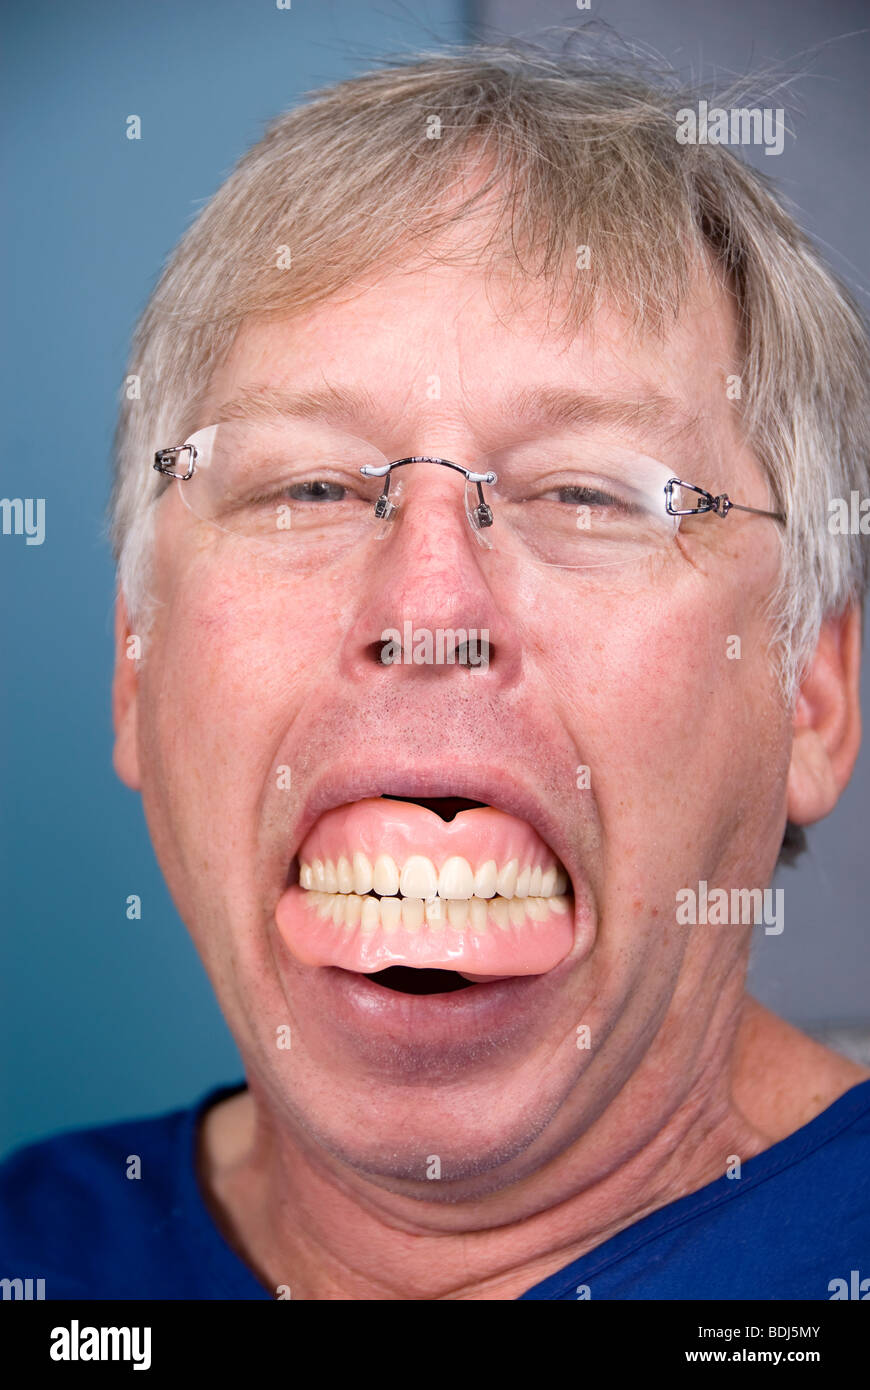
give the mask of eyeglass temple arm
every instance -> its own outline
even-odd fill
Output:
[[[725,493],[716,499],[717,503],[721,502],[724,505],[725,511],[719,514],[727,514],[727,510],[735,509],[770,517],[782,522],[786,519],[783,513],[752,507],[747,505],[734,503]]]
[[[770,517],[784,523],[786,519],[783,513],[749,506],[733,502],[726,493],[715,495],[706,490],[672,477],[665,486],[666,509],[670,515],[680,516],[702,514],[712,511],[724,518],[733,509]],[[693,508],[677,509],[672,506],[673,490],[676,486],[693,492],[699,495],[704,504]]]

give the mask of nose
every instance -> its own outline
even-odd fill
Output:
[[[493,593],[490,554],[466,516],[464,466],[445,466],[437,455],[419,455],[407,464],[391,469],[388,500],[397,509],[381,526],[381,540],[369,546],[361,563],[360,590],[354,629],[343,654],[344,670],[359,677],[377,666],[386,680],[467,680],[469,666],[475,667],[475,678],[491,686],[516,680],[520,667],[520,646],[502,596]],[[472,483],[473,499],[477,502],[477,487]]]

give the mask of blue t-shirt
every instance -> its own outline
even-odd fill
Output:
[[[524,1300],[616,1299],[827,1300],[844,1287],[856,1298],[862,1281],[870,1278],[870,1079],[854,1087],[808,1124],[744,1164],[739,1179],[725,1176],[643,1218],[521,1295]],[[199,1188],[194,1166],[199,1119],[211,1105],[243,1088],[243,1083],[210,1091],[196,1105],[157,1117],[74,1131],[20,1149],[0,1166],[0,1278],[45,1279],[45,1299],[265,1299],[273,1296],[231,1248],[214,1223]],[[126,1176],[135,1170],[134,1155],[141,1161],[141,1177]]]

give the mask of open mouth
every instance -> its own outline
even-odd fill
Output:
[[[385,794],[333,808],[322,815],[300,846],[289,885],[276,908],[276,923],[287,946],[302,963],[334,966],[368,975],[388,990],[414,994],[452,993],[467,986],[549,971],[569,953],[573,940],[573,905],[568,874],[549,846],[526,821],[479,801],[461,797],[409,797]]]
[[[447,970],[424,968],[417,969],[404,966],[393,966],[369,975],[370,982],[399,993],[418,995],[433,995],[451,993],[461,989],[473,987],[474,982],[453,971]]]
[[[419,805],[432,811],[446,822],[450,822],[461,812],[473,809],[486,809],[486,803],[461,797],[406,797],[383,794],[382,799]]]

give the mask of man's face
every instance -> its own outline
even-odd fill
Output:
[[[249,1073],[276,1124],[384,1183],[430,1198],[480,1195],[532,1171],[573,1142],[629,1082],[636,1127],[648,1126],[689,1087],[714,1034],[739,996],[747,933],[739,927],[677,926],[675,896],[682,887],[763,887],[775,860],[784,821],[790,720],[776,697],[763,604],[777,577],[776,524],[740,513],[692,518],[664,555],[599,573],[520,563],[499,551],[496,514],[490,551],[478,545],[465,517],[460,475],[420,462],[403,470],[402,514],[386,538],[299,574],[258,564],[240,543],[197,521],[172,487],[159,505],[154,587],[157,615],[138,680],[134,733],[118,742],[117,767],[143,794],[150,829],[166,879],[209,972]],[[615,430],[622,445],[663,461],[676,476],[761,508],[771,505],[759,467],[740,444],[725,379],[737,369],[730,304],[712,287],[700,287],[665,341],[633,341],[618,317],[604,313],[572,340],[553,335],[534,291],[510,314],[499,280],[445,266],[363,281],[356,297],[329,301],[303,318],[246,325],[211,384],[202,427],[244,389],[365,389],[376,411],[330,421],[330,428],[366,438],[389,458],[436,453],[471,467],[481,455],[548,431],[543,421],[514,415],[519,393],[547,386],[640,403],[661,396],[700,421],[698,431],[654,426],[643,409]],[[319,917],[298,879],[299,851],[328,858],[427,858],[438,873],[449,856],[466,857],[473,873],[492,863],[506,895],[514,891],[509,860],[557,870],[537,883],[538,897],[556,892],[560,865],[569,879],[567,912],[547,904],[539,921],[518,900],[499,917],[453,908],[451,920],[408,925],[368,907],[366,927]],[[487,667],[380,662],[382,632],[411,621],[414,629],[484,629],[492,646]],[[451,966],[470,974],[512,978],[433,995],[407,995],[372,980],[380,948],[382,963]],[[489,806],[444,820],[437,811],[377,797],[463,798]],[[426,896],[424,865],[410,895]]]

